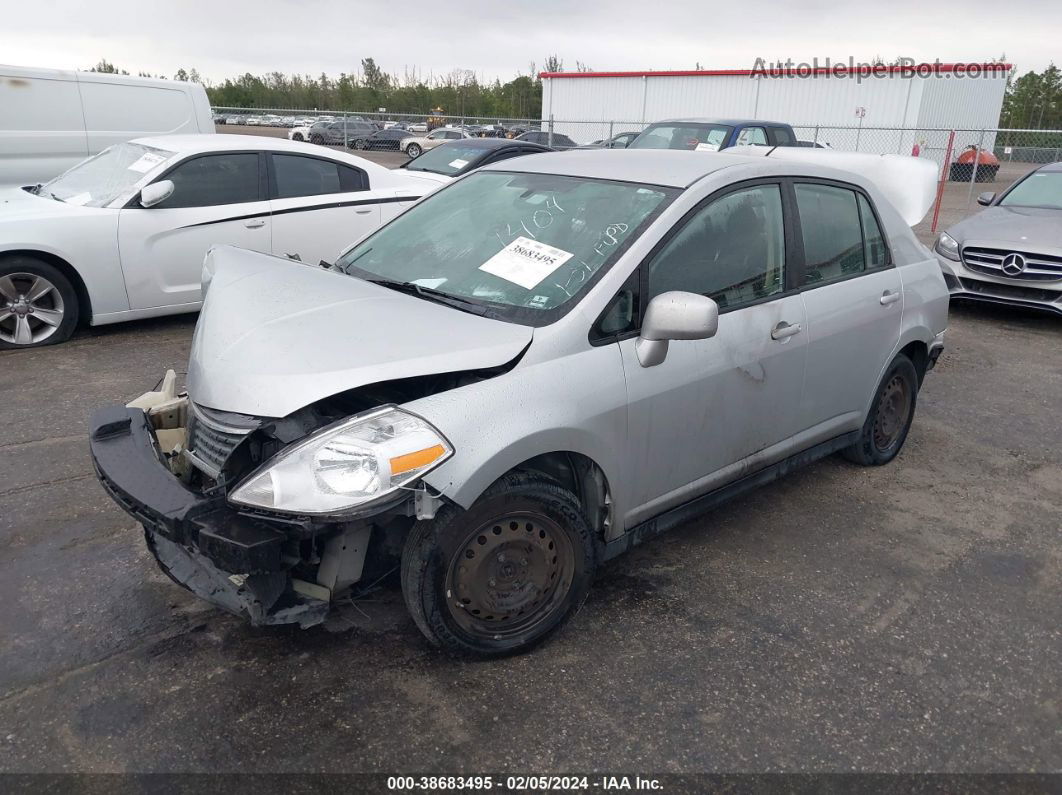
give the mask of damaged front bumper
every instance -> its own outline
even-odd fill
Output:
[[[96,412],[91,421],[90,446],[94,468],[103,487],[122,508],[144,526],[148,544],[165,573],[198,596],[231,613],[247,616],[254,625],[297,623],[304,627],[320,623],[328,613],[333,588],[293,578],[291,571],[307,533],[297,525],[288,530],[263,518],[243,514],[229,506],[223,497],[198,492],[186,486],[168,467],[149,415],[140,409],[114,406]],[[343,568],[346,581],[359,577],[369,533],[367,525],[348,528],[332,528],[333,539],[324,545],[345,556],[329,566],[333,572]],[[350,552],[356,544],[361,556],[351,560]]]

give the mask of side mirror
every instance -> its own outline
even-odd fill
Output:
[[[651,300],[646,310],[640,335],[636,342],[636,351],[640,363],[644,368],[659,365],[666,357],[670,340],[689,340],[706,339],[715,335],[718,327],[719,307],[713,299],[695,293],[680,291],[673,291],[659,294]]]
[[[169,198],[173,193],[175,188],[174,183],[170,180],[163,180],[144,187],[141,192],[140,203],[142,207],[148,208],[158,204]]]
[[[995,192],[982,192],[977,198],[977,204],[984,206],[989,206],[993,201],[995,197]]]

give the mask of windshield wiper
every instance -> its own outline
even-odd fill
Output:
[[[52,198],[57,201],[65,203],[65,200],[57,196],[54,192],[50,192],[49,195]]]
[[[428,287],[410,282],[406,282],[384,279],[367,279],[370,283],[378,285],[400,292],[451,306],[458,309],[482,316],[486,316],[491,312],[476,301],[453,295]]]

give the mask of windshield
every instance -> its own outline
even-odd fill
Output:
[[[133,143],[121,143],[108,148],[77,165],[41,187],[38,191],[38,195],[51,197],[72,204],[90,207],[103,207],[130,190],[148,173],[172,157],[174,152]]]
[[[1062,171],[1042,171],[1033,173],[1012,188],[998,204],[1005,206],[1020,206],[1057,208],[1062,210]]]
[[[336,269],[370,279],[407,282],[488,307],[492,316],[538,325],[554,320],[559,309],[584,291],[597,273],[603,272],[678,192],[662,187],[553,175],[478,172],[423,200],[339,258]]]
[[[721,149],[732,128],[722,125],[687,123],[661,123],[650,126],[630,144],[629,148],[640,149],[715,150]]]
[[[488,151],[482,148],[454,142],[442,145],[427,151],[408,163],[406,170],[426,171],[448,176],[456,176],[465,171]]]

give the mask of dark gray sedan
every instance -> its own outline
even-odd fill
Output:
[[[938,237],[935,250],[952,297],[999,303],[1015,304],[1062,314],[1062,163],[1054,163],[1032,171],[1001,194],[982,193],[977,201],[987,209],[949,228]]]

